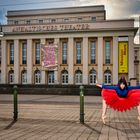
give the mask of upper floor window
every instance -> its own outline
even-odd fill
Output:
[[[35,44],[35,64],[40,64],[40,43],[38,42],[36,43]]]
[[[91,17],[92,22],[93,21],[96,21],[96,17]]]
[[[27,19],[26,24],[30,24],[31,22],[32,21],[28,20]]]
[[[51,19],[52,24],[53,23],[56,22],[56,19]]]
[[[111,41],[110,40],[106,40],[105,43],[105,64],[110,64],[111,52]]]
[[[62,64],[67,64],[67,42],[63,42],[62,51]]]
[[[66,18],[65,17],[64,22],[68,22],[69,20],[70,19]]]
[[[96,42],[95,41],[93,42],[94,41],[90,42],[90,62],[91,64],[95,64],[96,62]]]
[[[26,64],[27,62],[27,43],[22,43],[22,64]]]
[[[39,20],[39,24],[42,24],[43,22],[43,20]]]
[[[81,64],[81,42],[76,42],[76,64]]]
[[[19,22],[18,21],[14,21],[14,23],[16,26]]]
[[[80,22],[84,19],[81,18],[76,19],[79,21],[77,22]]]
[[[10,64],[14,64],[14,43],[10,43]]]

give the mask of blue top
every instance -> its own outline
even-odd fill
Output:
[[[128,93],[129,90],[136,89],[140,89],[140,86],[128,86],[128,89],[124,88],[124,89],[119,88],[121,87],[116,86],[112,86],[102,85],[102,88],[105,89],[111,89],[116,91],[119,97],[126,97]]]

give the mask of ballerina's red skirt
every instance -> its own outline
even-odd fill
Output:
[[[122,112],[128,110],[129,110],[134,107],[139,105],[140,103],[140,90],[138,89],[129,90],[127,96],[124,98],[118,96],[115,90],[109,89],[103,89],[102,92],[102,96],[108,106],[109,106],[115,110],[121,111]]]

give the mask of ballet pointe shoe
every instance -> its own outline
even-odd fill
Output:
[[[102,115],[102,120],[103,124],[106,124],[105,120],[106,116],[104,115]]]

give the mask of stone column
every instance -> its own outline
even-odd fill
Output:
[[[32,44],[32,39],[28,39],[27,42],[27,82],[28,84],[32,84],[32,76],[34,75],[33,72],[32,68],[33,66],[32,53],[33,53]]]
[[[46,82],[46,72],[42,67],[41,76],[41,84],[45,84]],[[41,40],[40,38],[40,43],[41,47],[43,45],[45,45],[46,41],[46,40],[47,39],[43,38]],[[41,49],[41,48],[40,47],[40,49]],[[41,61],[42,61],[42,60],[41,59]]]
[[[7,82],[6,78],[7,80],[7,52],[6,48],[7,48],[6,44],[6,40],[2,40],[1,43],[1,54],[2,58],[1,63],[1,82],[2,84],[6,84]]]
[[[112,74],[113,80],[113,84],[117,84],[118,82],[118,37],[113,37],[113,76]]]
[[[20,68],[19,70],[20,66],[20,62],[19,59],[20,61],[19,54],[19,40],[15,39],[17,40],[14,40],[14,82],[15,84],[19,84],[20,82]]]
[[[69,84],[72,84],[70,85],[74,84],[74,69],[73,71],[74,67],[73,64],[74,66],[74,50],[73,46],[74,44],[73,39],[71,36],[68,40],[68,70],[69,80]]]
[[[83,39],[83,57],[82,55],[83,61],[83,84],[86,85],[88,84],[88,39],[89,38],[85,37]]]
[[[129,67],[128,72],[128,78],[131,79],[129,78],[134,78],[134,37],[133,36],[129,36],[129,40],[128,45],[129,45],[128,50],[129,51],[128,58],[129,56],[128,61],[128,69]]]
[[[56,70],[54,71],[55,83],[55,84],[59,84],[60,82],[60,74],[61,72],[59,68],[60,66],[60,47],[59,38],[55,38],[54,41],[54,45],[55,43],[58,47],[58,55],[57,53],[58,57],[57,55],[58,61],[58,66]]]
[[[97,78],[99,83],[103,83],[103,37],[98,37],[98,77]]]

